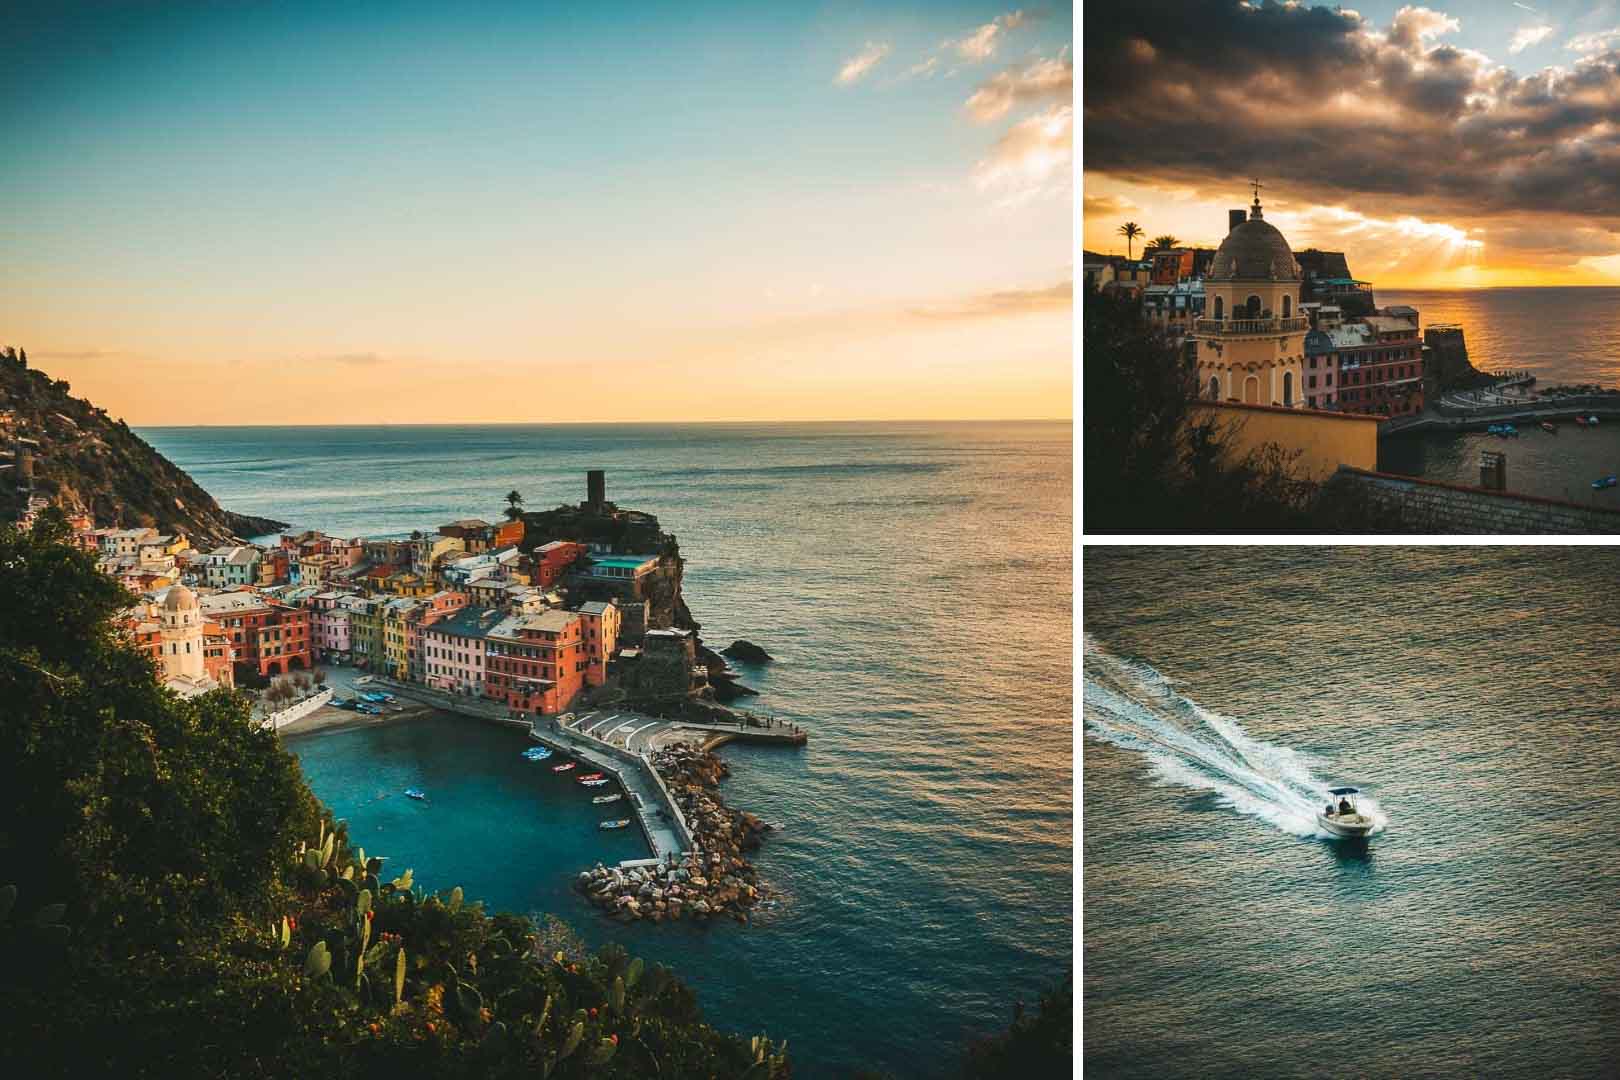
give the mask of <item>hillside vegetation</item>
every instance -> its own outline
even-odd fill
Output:
[[[99,526],[153,527],[164,533],[182,532],[199,548],[276,531],[286,523],[227,512],[188,475],[135,434],[122,419],[116,421],[86,399],[73,397],[70,385],[29,366],[25,352],[8,347],[0,350],[0,453],[0,465],[10,466],[0,470],[0,520],[14,520],[24,508],[20,454],[30,458],[35,492],[66,511],[85,510]]]

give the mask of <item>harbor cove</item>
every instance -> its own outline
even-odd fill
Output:
[[[386,692],[408,709],[317,726],[297,720],[282,734],[315,789],[359,843],[430,890],[459,886],[491,907],[559,920],[589,946],[615,942],[683,973],[715,1026],[790,1040],[797,1074],[835,1077],[863,1067],[905,1077],[951,1071],[964,1043],[1006,1024],[1011,1001],[1035,1002],[1072,964],[1072,429],[1068,423],[956,424],[611,425],[340,428],[145,429],[141,434],[233,509],[290,522],[287,530],[408,540],[411,532],[465,519],[494,519],[508,490],[521,492],[529,509],[581,502],[587,470],[602,469],[615,504],[656,515],[659,528],[678,537],[684,603],[714,649],[741,638],[762,646],[770,660],[726,658],[726,667],[756,693],[729,704],[760,719],[748,735],[801,731],[804,746],[732,739],[712,752],[724,774],[681,800],[713,815],[711,801],[770,828],[745,854],[761,897],[746,919],[614,919],[580,884],[580,873],[654,858],[641,825],[604,832],[601,820],[638,816],[625,802],[600,806],[575,778],[647,750],[660,730],[706,720],[578,704],[558,732],[545,714],[516,723],[421,705],[437,691],[380,677],[356,687],[353,665],[327,667],[338,697],[369,689]],[[987,636],[957,614],[965,602],[1000,629]],[[569,752],[607,738],[598,766]],[[522,752],[549,743],[553,757],[529,762]],[[551,771],[564,758],[581,762],[571,774]]]

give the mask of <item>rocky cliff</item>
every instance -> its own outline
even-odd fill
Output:
[[[72,397],[69,384],[28,366],[25,352],[0,349],[0,520],[15,520],[26,507],[29,491],[66,510],[88,512],[98,526],[153,527],[163,532],[182,532],[199,548],[272,532],[286,523],[227,512],[189,476],[134,433],[123,420],[115,420],[86,399]]]

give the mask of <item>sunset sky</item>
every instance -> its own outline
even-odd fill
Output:
[[[1383,286],[1454,288],[1523,285],[1620,284],[1620,4],[1603,2],[1476,0],[1428,6],[1351,2],[1340,8],[1230,0],[1135,0],[1127,4],[1087,4],[1083,28],[1083,242],[1088,251],[1125,252],[1118,224],[1135,220],[1149,239],[1166,233],[1198,246],[1216,246],[1226,231],[1226,210],[1249,203],[1248,177],[1260,177],[1266,219],[1281,228],[1293,248],[1345,250],[1353,274]]]
[[[32,362],[133,424],[623,420],[1068,417],[1072,409],[1073,25],[1067,5],[1025,10],[981,4],[524,4],[45,4],[0,18],[8,55],[0,70],[5,167],[0,168],[0,342],[26,347]]]

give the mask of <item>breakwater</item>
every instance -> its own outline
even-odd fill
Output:
[[[1491,425],[1506,422],[1572,421],[1576,416],[1596,415],[1605,420],[1620,420],[1620,395],[1582,395],[1531,404],[1486,406],[1448,415],[1429,411],[1419,416],[1394,418],[1379,425],[1379,437],[1438,431],[1462,432],[1487,430]]]
[[[729,774],[729,766],[709,751],[678,744],[656,752],[652,759],[657,771],[667,779],[695,831],[696,846],[677,864],[611,869],[600,865],[579,875],[575,884],[594,905],[620,921],[679,919],[687,917],[699,922],[726,917],[747,923],[752,909],[768,898],[768,890],[759,883],[754,866],[744,853],[758,848],[765,834],[773,829],[753,815],[729,809],[717,793],[719,781]]]

